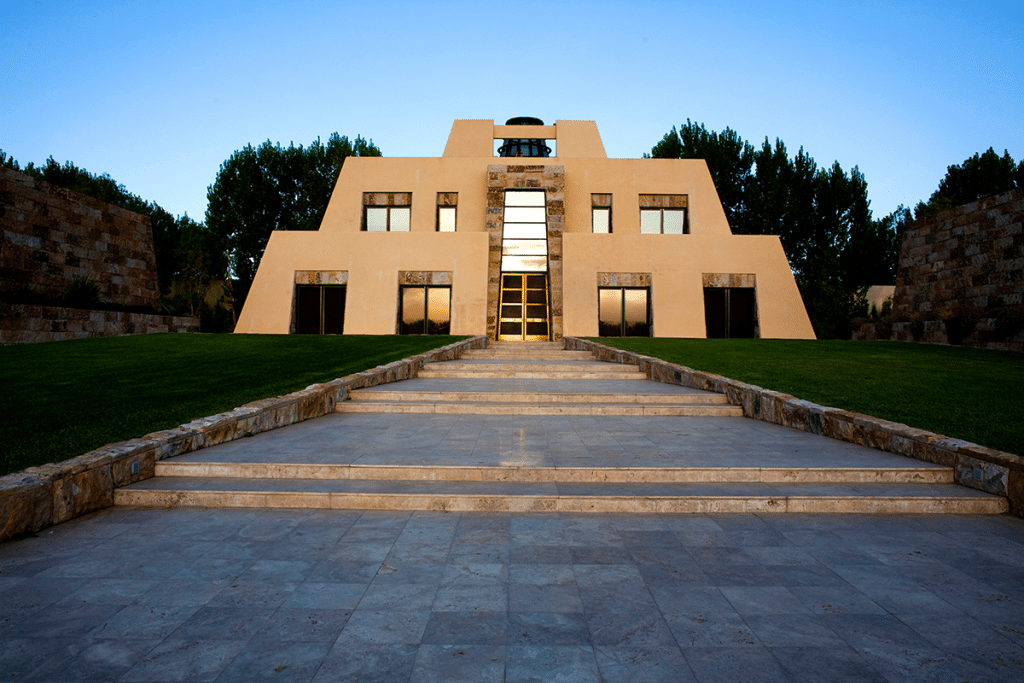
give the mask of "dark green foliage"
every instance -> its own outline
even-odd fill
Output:
[[[836,407],[890,420],[1013,453],[1024,454],[1024,431],[1020,427],[1020,416],[1024,414],[1024,393],[1018,389],[1024,382],[1024,354],[971,348],[883,341],[800,341],[772,340],[612,339],[602,338],[596,341],[788,394],[823,405]]]
[[[280,395],[387,363],[454,342],[462,337],[393,336],[239,335],[166,334],[78,340],[0,347],[0,415],[0,474],[73,457],[109,443],[132,438],[225,411],[254,400]]]
[[[95,308],[103,303],[98,283],[86,277],[78,277],[69,285],[66,291],[60,298],[60,305],[72,308]]]
[[[766,138],[760,148],[754,148],[730,128],[718,134],[688,120],[678,131],[674,128],[652,150],[651,156],[658,158],[705,158],[733,233],[779,235],[817,335],[824,338],[849,336],[849,321],[854,315],[855,291],[866,286],[894,283],[902,230],[907,214],[902,207],[882,220],[872,221],[865,178],[856,166],[847,174],[837,162],[827,168],[819,168],[814,159],[801,148],[791,157],[784,143],[777,138],[773,144]]]
[[[274,230],[315,230],[319,227],[344,160],[350,156],[381,156],[380,151],[372,142],[357,136],[354,142],[334,132],[325,146],[317,139],[307,147],[290,145],[286,148],[268,141],[257,147],[248,145],[232,154],[221,166],[214,184],[208,188],[207,227],[223,242],[230,259],[230,265],[238,284],[235,291],[236,306],[241,306],[255,275],[266,244]]]
[[[992,147],[980,154],[977,153],[960,164],[948,166],[946,175],[940,182],[938,189],[932,194],[927,203],[919,202],[915,208],[915,217],[919,218],[937,213],[944,210],[1019,187],[1024,187],[1024,159],[1017,165],[1006,150],[1001,158]]]

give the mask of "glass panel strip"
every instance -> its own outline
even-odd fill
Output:
[[[505,207],[518,206],[545,206],[545,191],[528,190],[526,191],[518,190],[506,190],[505,195]]]

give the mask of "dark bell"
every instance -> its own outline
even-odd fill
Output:
[[[504,139],[498,150],[499,157],[549,157],[551,150],[545,143],[543,139]],[[507,126],[535,126],[544,125],[542,120],[532,117],[515,117],[505,121]]]

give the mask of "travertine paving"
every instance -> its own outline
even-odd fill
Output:
[[[112,508],[0,547],[0,672],[5,680],[20,681],[492,681],[972,681],[1020,681],[1024,675],[1024,520],[1007,516],[955,515],[604,515],[205,509]]]
[[[985,502],[993,497],[951,484],[949,469],[739,417],[337,413],[159,463],[180,477],[158,477],[118,491],[143,493],[171,478],[186,496],[228,491],[216,504],[229,505],[257,482],[269,504],[321,501],[305,509],[251,507],[114,507],[44,531],[35,537],[0,544],[0,679],[16,681],[409,681],[666,681],[1018,681],[1024,679],[1024,519],[996,514],[855,514],[848,501],[894,497]],[[796,501],[815,488],[823,499],[846,499],[844,514],[531,512],[456,511],[452,500],[601,499],[641,502],[676,497],[687,487],[705,499]],[[702,394],[634,379],[414,379],[377,390],[557,394]],[[360,496],[365,500],[445,499],[448,510],[342,510],[334,503]]]

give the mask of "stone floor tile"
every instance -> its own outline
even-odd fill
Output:
[[[388,644],[420,644],[423,633],[432,613],[427,610],[355,610],[351,615],[336,644],[348,644],[354,647],[361,647],[365,643]]]
[[[540,564],[570,564],[572,560],[569,548],[563,545],[528,544],[518,545],[513,544],[509,548],[509,564],[535,565]]]
[[[70,604],[62,603],[50,605],[32,614],[18,624],[9,632],[20,638],[71,638],[85,636],[126,607],[122,605],[98,604]]]
[[[509,616],[507,612],[473,611],[475,612],[432,612],[422,637],[422,643],[433,644],[480,644],[503,645],[509,640]]]
[[[360,683],[394,683],[398,681],[408,681],[413,669],[418,650],[418,645],[397,643],[355,643],[338,641],[324,660],[313,679],[313,683],[348,683],[356,681]]]
[[[62,670],[88,646],[88,640],[80,637],[22,637],[4,636],[0,642],[0,675],[9,680],[22,680],[36,674],[44,679],[54,680],[58,672]]]
[[[304,641],[279,642],[271,641],[251,642],[227,665],[216,679],[216,683],[250,683],[254,681],[275,680],[294,682],[306,682],[312,679],[331,650],[333,643],[327,642]]]
[[[983,666],[1009,679],[1024,680],[1024,647],[1008,638],[994,632],[979,621],[966,617],[951,620],[944,615],[930,614],[894,615],[934,646],[961,659]]]
[[[468,611],[503,612],[508,611],[508,588],[506,584],[493,585],[449,586],[442,586],[438,589],[432,610],[437,611],[451,612]]]
[[[124,683],[147,683],[158,681],[169,683],[188,682],[194,681],[202,683],[214,681],[221,672],[245,647],[245,640],[201,640],[168,638],[142,658],[125,674],[119,680]]]
[[[410,683],[420,683],[440,681],[455,683],[465,682],[482,683],[493,682],[502,683],[506,682],[506,649],[504,645],[482,644],[474,643],[457,645],[443,644],[425,644],[420,646],[417,653],[412,674],[409,679]]]
[[[508,616],[509,622],[509,632],[508,643],[522,645],[590,645],[591,639],[589,628],[584,613],[532,612],[510,612]]]
[[[584,608],[580,596],[578,588],[573,584],[540,584],[519,583],[508,586],[508,610],[518,612],[583,612]]]
[[[690,614],[735,612],[731,604],[716,586],[697,586],[681,589],[670,586],[652,586],[650,590],[655,602],[664,614]]]
[[[822,647],[841,648],[846,645],[845,641],[833,632],[819,619],[813,615],[787,614],[774,614],[744,614],[743,619],[764,646],[769,648],[780,647]]]
[[[310,581],[305,581],[296,588],[281,605],[282,609],[309,609],[348,610],[355,609],[366,590],[368,584],[362,583],[334,583]]]
[[[170,607],[187,606],[194,606],[199,607],[204,605],[230,585],[227,580],[199,580],[170,579],[156,584],[136,601],[138,605],[166,606]]]
[[[505,681],[509,683],[547,683],[553,681],[573,681],[573,683],[598,683],[600,679],[592,647],[567,645],[561,646],[511,645],[506,648],[508,665]]]
[[[274,608],[242,607],[216,607],[206,606],[197,611],[175,631],[171,634],[170,638],[201,640],[248,640],[261,630],[275,612]]]
[[[769,650],[792,680],[802,683],[887,683],[887,678],[871,667],[866,661],[850,648],[846,646],[832,647],[773,647]]]
[[[767,649],[759,645],[754,647],[743,648],[727,647],[699,647],[683,648],[683,653],[696,679],[702,683],[723,683],[755,681],[759,683],[789,683],[791,680],[777,661]]]
[[[346,624],[351,614],[351,610],[333,609],[295,609],[279,608],[260,627],[252,641],[309,641],[334,643]]]
[[[792,586],[788,589],[805,605],[815,614],[887,614],[884,609],[857,589],[850,586]]]
[[[509,568],[507,564],[499,563],[489,563],[467,562],[458,561],[444,565],[441,586],[503,585],[509,581]]]
[[[678,648],[660,648],[654,649],[619,647],[595,647],[594,652],[602,681],[611,682],[627,681],[631,683],[695,683],[696,680],[688,663]]]
[[[133,603],[158,584],[153,580],[123,579],[111,578],[109,579],[94,579],[74,592],[62,598],[57,602],[68,604],[82,604],[86,603],[100,604],[128,605]]]
[[[664,618],[678,645],[684,652],[688,648],[761,647],[760,641],[742,618],[733,611],[723,612],[681,613],[665,613]]]
[[[193,615],[200,606],[162,606],[130,605],[124,607],[90,632],[88,637],[104,639],[141,639],[166,638]]]
[[[476,543],[462,543],[454,542],[449,550],[448,563],[488,563],[509,564],[509,546],[508,542],[484,544]]]
[[[604,610],[597,612],[587,611],[586,618],[592,642],[596,646],[633,647],[655,648],[660,647],[670,647],[677,644],[673,635],[661,613],[657,610],[645,609],[641,608],[631,610],[623,609],[618,611]]]
[[[143,640],[131,639],[88,639],[78,644],[83,648],[75,658],[65,663],[62,658],[50,660],[26,678],[18,679],[26,682],[64,680],[79,683],[104,683],[117,680],[133,667],[135,663],[158,645],[159,639]],[[59,660],[63,668],[55,666]]]
[[[788,588],[777,586],[759,586],[753,587],[731,586],[721,586],[720,590],[736,612],[742,615],[755,614],[809,614],[809,610]]]
[[[243,581],[239,579],[228,583],[225,588],[210,600],[207,605],[217,607],[251,607],[274,608],[280,607],[299,586],[299,582],[290,582],[286,583],[267,580],[261,581]]]

